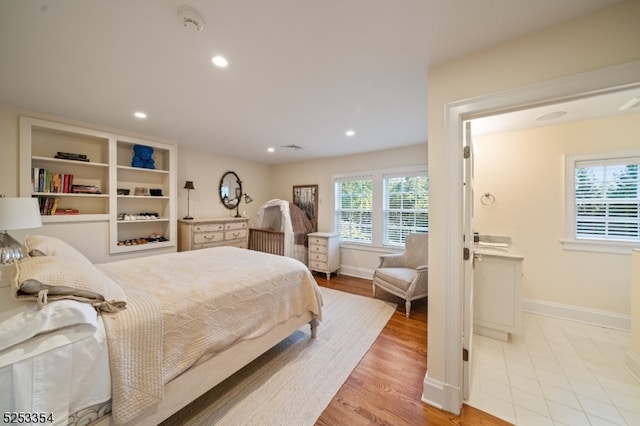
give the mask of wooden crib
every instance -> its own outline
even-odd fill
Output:
[[[284,256],[284,232],[264,229],[250,228],[249,231],[249,244],[248,248],[252,250]]]

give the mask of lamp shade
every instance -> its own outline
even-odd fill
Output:
[[[193,183],[193,181],[186,181],[184,188],[184,189],[193,190],[195,189]]]
[[[24,229],[41,227],[42,223],[39,209],[38,200],[34,198],[0,197],[0,231]]]

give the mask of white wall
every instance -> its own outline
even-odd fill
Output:
[[[627,1],[535,33],[529,34],[472,54],[430,67],[428,71],[428,115],[430,192],[430,289],[428,303],[429,316],[428,333],[428,369],[422,398],[456,413],[460,407],[460,358],[456,355],[448,358],[450,348],[448,339],[449,325],[450,310],[461,310],[461,300],[451,300],[450,263],[458,261],[446,250],[450,238],[448,224],[459,219],[457,213],[448,210],[449,161],[445,135],[445,107],[454,102],[568,76],[640,59],[640,28],[637,24],[637,18],[640,14],[640,1]]]
[[[292,200],[292,189],[293,185],[312,184],[319,184],[318,230],[322,232],[329,232],[334,231],[333,183],[332,178],[334,174],[390,168],[404,166],[423,165],[427,163],[427,143],[395,149],[378,151],[361,154],[327,158],[275,166],[274,168],[272,185],[274,198],[279,198],[287,200]],[[367,278],[372,278],[373,271],[378,264],[380,249],[353,249],[341,248],[341,255],[342,273]]]
[[[474,189],[477,195],[474,220],[475,230],[485,234],[511,236],[515,247],[524,255],[523,297],[533,299],[628,315],[630,311],[629,296],[630,271],[628,267],[629,254],[612,254],[564,250],[561,241],[564,237],[564,154],[600,152],[635,147],[640,143],[640,114],[628,115],[481,137],[476,138],[475,175]],[[495,196],[496,202],[491,208],[480,204],[479,197],[487,191]]]

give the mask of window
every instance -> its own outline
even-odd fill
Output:
[[[428,232],[428,220],[429,188],[426,167],[409,167],[401,169],[372,171],[365,174],[334,176],[335,190],[335,218],[336,228],[342,242],[364,244],[375,246],[391,245],[400,246],[404,244],[405,236],[411,232]]]
[[[341,179],[336,182],[336,213],[337,227],[341,241],[368,243],[372,243],[372,211],[373,189],[373,180],[370,178],[355,178],[351,179]]]
[[[572,173],[571,180],[566,182],[571,191],[568,195],[571,205],[566,205],[572,217],[568,222],[568,238],[580,241],[605,242],[611,244],[640,243],[640,152],[593,156],[568,156],[567,173]]]
[[[413,175],[385,175],[384,180],[384,244],[393,245],[404,245],[405,236],[409,233],[416,232],[428,232],[428,218],[429,190],[427,175],[417,173]]]

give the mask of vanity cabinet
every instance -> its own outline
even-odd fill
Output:
[[[478,256],[475,261],[474,272],[473,308],[474,320],[473,329],[475,333],[507,342],[510,333],[520,334],[521,330],[522,299],[523,257],[513,250],[481,249],[479,248],[474,251]]]
[[[185,251],[222,246],[233,246],[241,248],[248,248],[248,218],[196,218],[191,220],[179,219],[178,226],[179,251]]]

